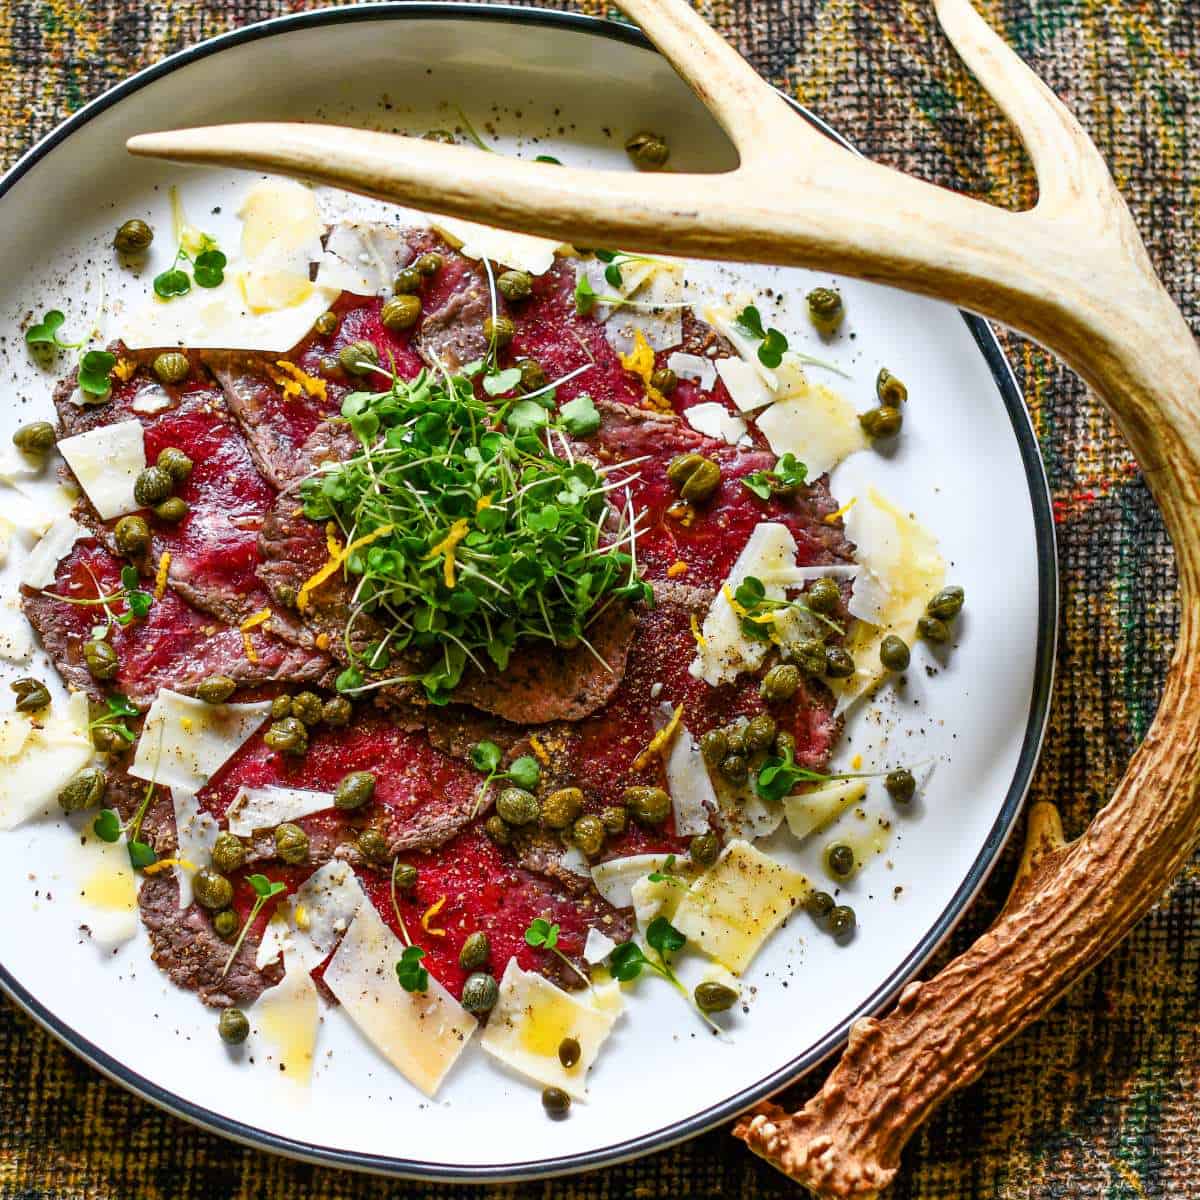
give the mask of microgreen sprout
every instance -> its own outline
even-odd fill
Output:
[[[61,311],[56,309],[46,310],[41,322],[30,325],[24,335],[26,343],[33,347],[51,349],[77,349],[85,344],[86,339],[76,342],[62,341],[58,334],[65,322],[65,314]]]
[[[756,306],[748,305],[737,316],[734,323],[742,334],[760,343],[757,350],[759,361],[768,368],[781,366],[783,354],[789,351],[789,343],[784,334],[774,327],[764,328],[761,315]],[[803,352],[791,350],[791,354],[800,362],[820,367],[850,379],[848,373],[832,362]]]
[[[411,993],[423,993],[428,990],[429,976],[427,969],[420,964],[426,953],[420,946],[408,945],[403,951],[400,959],[395,965],[398,981],[405,990]]]
[[[215,288],[223,282],[227,258],[218,248],[213,237],[185,225],[180,234],[176,255],[170,267],[155,277],[152,284],[155,294],[165,301],[190,291],[193,279],[198,287]],[[181,262],[192,266],[192,276],[182,267]]]
[[[133,620],[145,618],[154,602],[153,595],[139,588],[140,580],[136,568],[128,564],[121,569],[121,589],[105,594],[97,584],[97,597],[70,597],[45,589],[40,593],[56,601],[79,607],[98,607],[103,608],[108,625],[114,623],[127,627]],[[125,606],[124,611],[116,612],[110,606],[121,600]]]
[[[650,873],[648,877],[651,882],[660,883],[665,883],[671,886],[682,887],[688,887],[688,882],[675,872],[677,857],[673,854],[669,854],[661,868]]]
[[[790,452],[784,454],[770,471],[757,471],[742,477],[740,482],[757,497],[763,500],[768,500],[776,488],[789,492],[802,485],[807,479],[807,465],[797,460]]]
[[[89,721],[89,735],[95,730],[101,728],[111,730],[127,743],[132,744],[136,741],[136,736],[130,729],[123,718],[140,716],[139,710],[131,704],[125,696],[119,693],[114,693],[106,698],[105,705],[106,711],[100,716]]]
[[[619,944],[611,953],[608,960],[610,972],[619,982],[629,982],[639,977],[644,971],[648,971],[667,981],[682,995],[708,1025],[718,1032],[719,1028],[707,1015],[694,1006],[693,999],[670,965],[671,956],[683,949],[687,941],[685,935],[661,915],[651,921],[646,930],[646,942],[656,955],[652,958],[634,941]]]
[[[132,866],[136,869],[143,869],[157,861],[157,855],[151,846],[140,838],[142,825],[155,791],[155,783],[149,782],[140,804],[126,831],[127,847]]]
[[[224,978],[228,972],[242,945],[249,930],[266,904],[275,897],[287,890],[286,884],[282,882],[274,882],[260,874],[252,874],[246,878],[255,893],[255,901],[233,945],[224,965],[220,978]]]
[[[49,356],[59,350],[79,350],[88,343],[89,337],[76,341],[64,341],[58,335],[66,319],[61,310],[53,309],[45,313],[41,322],[31,325],[25,332],[25,341],[35,351]],[[95,398],[106,397],[111,388],[110,373],[116,362],[116,357],[108,351],[90,350],[80,356],[77,372],[77,385],[81,391]]]
[[[554,954],[569,968],[584,981],[587,986],[591,987],[591,979],[574,964],[558,947],[559,925],[540,917],[532,920],[524,935],[526,943],[531,947],[544,949]]]
[[[676,302],[642,301],[617,295],[609,295],[596,292],[586,274],[580,272],[574,292],[574,298],[576,313],[581,316],[590,314],[597,305],[604,305],[614,308],[628,307],[653,311],[690,307],[691,301]]]
[[[541,772],[537,759],[528,755],[519,756],[509,766],[507,770],[501,771],[502,752],[499,746],[487,740],[474,744],[469,753],[470,761],[476,769],[486,773],[486,777],[477,791],[472,816],[476,815],[485,803],[493,783],[498,780],[506,780],[526,790],[533,790],[537,786]]]
[[[774,599],[766,596],[764,584],[757,577],[748,575],[741,581],[733,595],[742,631],[747,637],[762,641],[770,640],[770,628],[774,622],[774,613],[788,609],[796,609],[806,613],[838,634],[844,633],[842,627],[823,614],[815,612],[801,600]]]

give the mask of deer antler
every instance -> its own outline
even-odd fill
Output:
[[[245,125],[145,135],[129,142],[134,153],[286,172],[393,200],[591,245],[616,243],[634,250],[821,267],[943,298],[1022,330],[1057,352],[1106,400],[1141,465],[1175,544],[1183,606],[1179,641],[1156,719],[1109,803],[1077,842],[1045,853],[998,922],[935,978],[908,986],[890,1016],[856,1022],[844,1055],[818,1095],[794,1115],[766,1104],[734,1130],[755,1151],[824,1197],[870,1197],[892,1180],[903,1144],[938,1103],[979,1076],[988,1055],[1038,1016],[1078,977],[1102,958],[1156,900],[1199,842],[1200,603],[1200,354],[1179,311],[1156,278],[1135,227],[1098,153],[1073,117],[963,0],[934,0],[940,21],[964,60],[1016,125],[1033,159],[1041,188],[1037,207],[1021,214],[998,210],[854,156],[818,134],[681,0],[620,0],[723,125],[742,158],[729,174],[649,176],[545,166],[387,135],[307,125]]]

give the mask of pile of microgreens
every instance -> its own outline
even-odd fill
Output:
[[[637,529],[627,488],[633,476],[609,477],[632,463],[600,468],[574,458],[569,439],[594,434],[601,421],[592,399],[585,393],[556,408],[554,384],[521,394],[519,368],[499,369],[493,347],[487,358],[453,377],[422,372],[410,382],[380,368],[390,383],[386,390],[348,394],[340,410],[359,441],[358,454],[317,472],[300,487],[304,511],[311,520],[334,522],[349,545],[366,537],[373,540],[347,554],[343,567],[354,588],[344,638],[350,664],[336,680],[339,691],[355,693],[392,683],[419,682],[432,702],[445,703],[469,663],[504,670],[519,640],[543,640],[559,646],[589,645],[587,629],[613,601],[651,598],[635,561]],[[426,668],[366,683],[363,668],[383,672],[398,655],[427,660]],[[359,650],[353,629],[365,614],[387,630],[382,638]],[[610,503],[610,492],[626,488],[623,510]],[[478,376],[485,399],[477,397],[473,381]]]

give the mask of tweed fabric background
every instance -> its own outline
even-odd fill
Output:
[[[1112,957],[1064,998],[1045,1020],[998,1054],[986,1076],[936,1115],[906,1154],[896,1200],[948,1200],[959,1197],[1200,1198],[1200,869],[1194,866]],[[720,1131],[630,1165],[552,1184],[459,1188],[389,1182],[304,1166],[237,1147],[171,1118],[100,1078],[4,1001],[0,1006],[0,1197],[207,1200],[568,1197],[572,1200],[796,1196],[799,1192]],[[1177,624],[1172,557],[1154,503],[1109,421],[1075,378],[1022,338],[1003,339],[1032,409],[1054,496],[1063,583],[1057,696],[1034,796],[1058,804],[1073,835],[1109,792],[1153,715]],[[703,12],[766,77],[814,107],[873,157],[1000,205],[1028,206],[1036,189],[1018,142],[940,36],[927,0],[705,0]],[[1080,117],[1114,171],[1159,269],[1196,328],[1200,197],[1200,0],[985,0],[984,12]],[[305,6],[280,0],[177,0],[140,3],[0,0],[0,156],[5,166],[68,113],[135,70],[172,51],[227,29]],[[1012,849],[953,941],[959,949],[987,925],[1003,898],[1015,854]]]

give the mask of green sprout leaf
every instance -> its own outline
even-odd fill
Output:
[[[93,822],[93,830],[98,838],[108,843],[114,843],[118,841],[121,835],[122,827],[117,813],[112,810],[105,809],[100,812]]]
[[[614,287],[619,289],[622,283],[621,267],[619,263],[614,261],[609,263],[604,272],[604,276],[607,282]]]
[[[193,264],[193,273],[196,284],[201,287],[212,288],[222,284],[224,277],[224,269],[227,264],[226,256],[220,251],[216,249],[207,249],[195,257]]]
[[[127,847],[131,864],[135,870],[140,870],[154,864],[157,860],[157,855],[151,846],[141,840],[131,840]]]
[[[25,342],[31,346],[64,349],[74,348],[79,344],[61,341],[57,334],[65,322],[65,314],[56,308],[46,311],[41,322],[31,325],[25,332]]]
[[[256,894],[257,899],[266,901],[286,890],[286,883],[272,881],[267,877],[261,874],[252,874],[246,878]]]
[[[539,763],[534,757],[525,755],[515,759],[506,773],[508,778],[517,786],[529,790],[535,788],[540,778],[541,770]]]
[[[525,932],[525,941],[530,947],[556,950],[560,926],[540,917],[532,920]]]
[[[767,758],[760,768],[754,782],[754,790],[760,798],[770,801],[778,801],[791,792],[798,783],[826,782],[839,776],[829,776],[795,764],[791,747],[786,747],[782,757],[775,756]]]
[[[111,693],[106,700],[106,705],[110,713],[117,716],[140,716],[139,710],[131,703],[127,697],[120,693]]]
[[[348,667],[339,673],[335,680],[335,688],[339,693],[352,692],[362,687],[365,681],[362,671],[355,667]]]
[[[153,278],[153,289],[156,295],[165,300],[185,294],[191,290],[191,281],[186,271],[173,267]]]
[[[482,382],[483,389],[489,396],[500,396],[511,391],[521,383],[522,373],[520,367],[511,367],[485,376]]]
[[[505,418],[505,424],[509,431],[515,434],[536,432],[548,424],[549,418],[545,409],[534,400],[523,400],[512,406]]]
[[[106,351],[89,351],[82,356],[78,370],[77,381],[81,390],[94,396],[103,396],[111,390],[110,373],[116,363],[116,356]]]
[[[774,491],[791,492],[807,481],[807,465],[797,460],[793,454],[789,452],[779,459],[772,470],[754,472],[742,477],[740,481],[747,489],[762,500],[769,500]]]
[[[395,965],[398,981],[405,990],[411,993],[423,993],[427,991],[429,983],[428,970],[421,965],[421,961],[425,956],[425,952],[420,946],[410,945],[403,950],[400,960]]]
[[[778,329],[770,328],[758,348],[758,357],[761,363],[770,368],[778,367],[781,363],[783,354],[788,350],[788,344],[787,339]]]
[[[766,336],[758,308],[752,305],[748,305],[735,317],[735,323],[747,336],[762,341]]]
[[[585,437],[595,433],[600,428],[601,417],[591,396],[585,393],[562,405],[559,411],[560,422],[564,429],[573,436]]]
[[[555,165],[562,165],[561,160],[551,155],[539,155],[535,157],[535,161],[538,162],[547,163]]]
[[[487,773],[495,772],[500,764],[502,756],[501,748],[495,743],[487,740],[474,744],[469,753],[470,761],[477,770]]]
[[[647,929],[646,940],[651,947],[658,951],[665,964],[668,960],[670,955],[682,949],[686,943],[686,937],[664,917],[660,916],[652,920]]]
[[[744,487],[760,499],[765,501],[770,499],[771,493],[769,472],[763,471],[756,471],[743,476],[740,481]]]
[[[639,946],[632,941],[617,946],[612,952],[609,958],[609,969],[614,978],[622,982],[629,982],[638,977],[644,968],[649,965],[649,961]]]
[[[255,901],[232,947],[224,965],[220,978],[224,978],[228,972],[240,949],[249,930],[265,905],[272,899],[287,890],[286,884],[282,882],[274,882],[262,874],[252,874],[246,878],[255,893]]]
[[[591,313],[595,306],[597,298],[594,290],[585,274],[581,273],[578,278],[574,293],[575,308],[578,315],[587,315]]]

